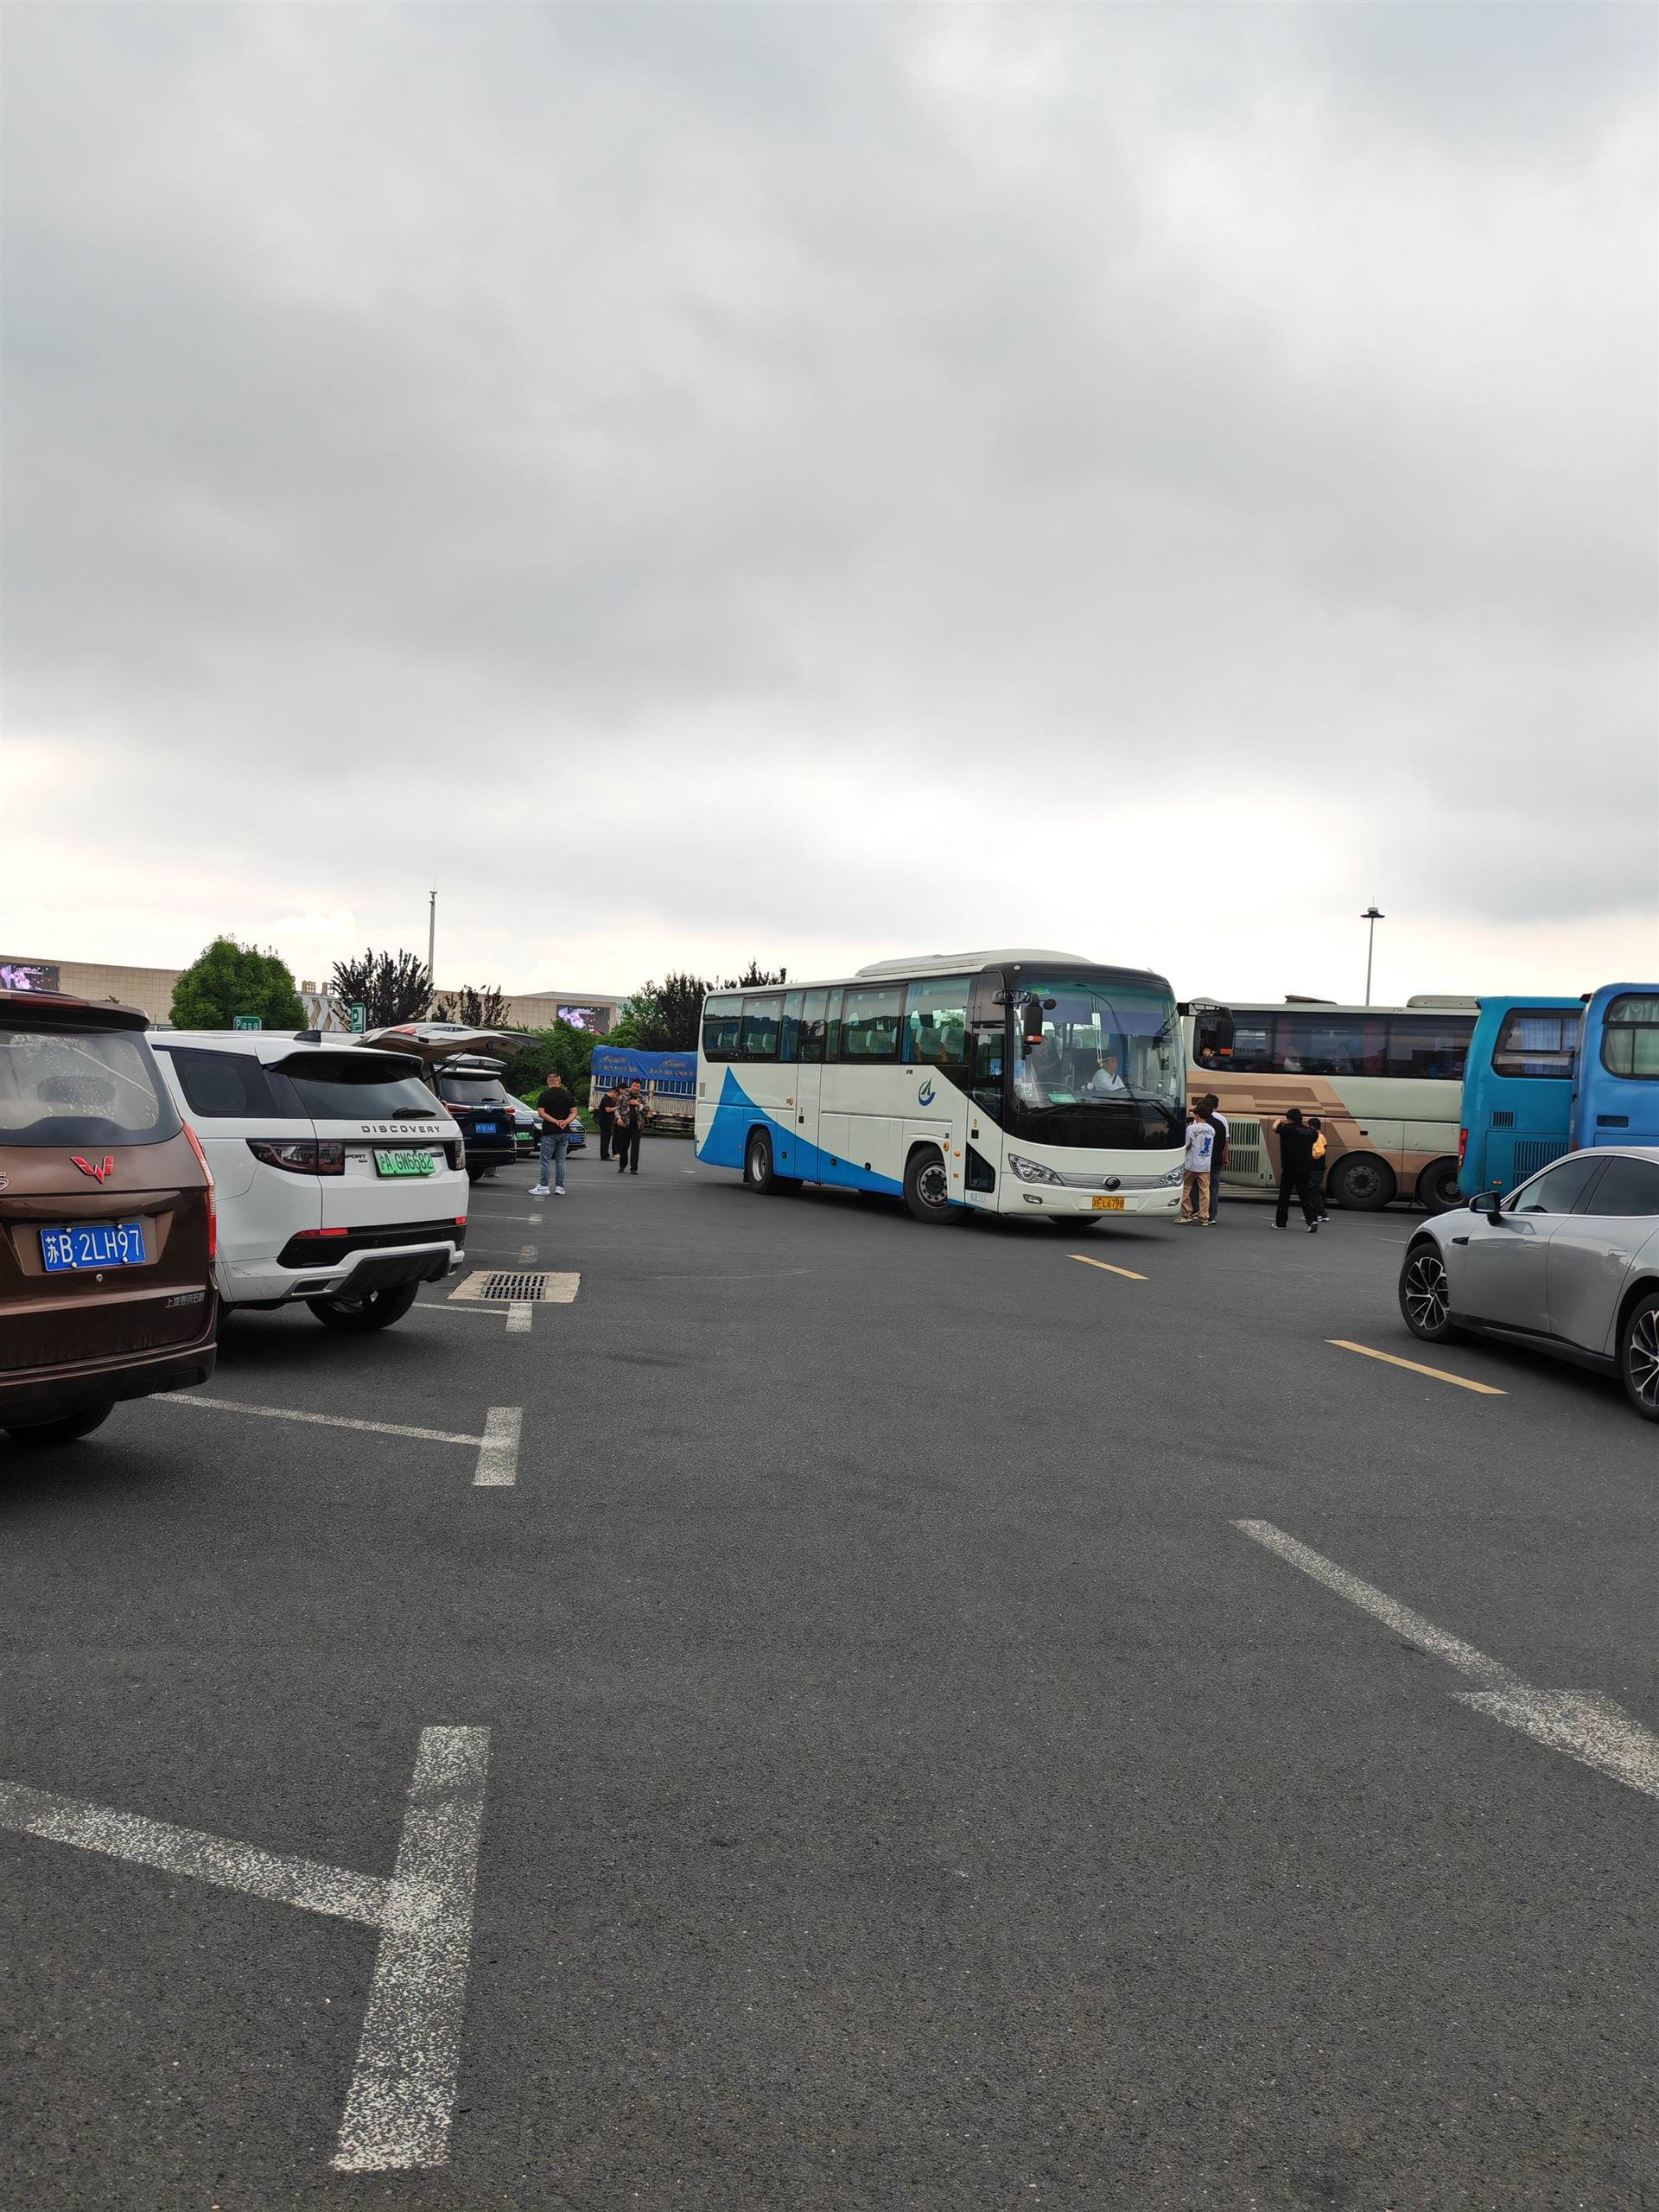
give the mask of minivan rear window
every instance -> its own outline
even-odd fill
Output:
[[[494,1076],[469,1076],[442,1072],[438,1083],[440,1096],[447,1101],[467,1107],[509,1104],[512,1103],[499,1078]]]
[[[0,1147],[137,1144],[162,1141],[179,1134],[180,1122],[143,1037],[133,1031],[0,1027]]]
[[[304,1111],[317,1120],[413,1119],[429,1121],[440,1118],[441,1109],[429,1086],[414,1074],[398,1073],[364,1055],[361,1058],[321,1053],[286,1063],[282,1071],[291,1084]]]

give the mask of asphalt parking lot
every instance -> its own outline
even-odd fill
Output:
[[[1392,1287],[1411,1216],[1342,1217],[1315,1238],[1238,1204],[1211,1230],[915,1225],[899,1207],[828,1193],[760,1199],[659,1141],[635,1180],[575,1160],[567,1200],[530,1201],[526,1168],[474,1191],[468,1268],[554,1273],[557,1303],[489,1306],[435,1286],[385,1335],[342,1339],[299,1312],[233,1319],[206,1398],[143,1402],[54,1456],[0,1450],[6,1683],[0,1766],[5,2201],[34,2206],[1642,2206],[1659,2202],[1652,2074],[1659,1968],[1647,1730],[1657,1730],[1655,1438],[1608,1382],[1485,1345],[1420,1346],[1400,1323]]]

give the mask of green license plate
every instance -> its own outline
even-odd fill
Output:
[[[433,1153],[419,1150],[376,1150],[374,1156],[378,1173],[383,1176],[424,1176],[436,1173],[437,1160]]]

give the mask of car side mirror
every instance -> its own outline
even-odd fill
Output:
[[[1500,1217],[1503,1194],[1496,1192],[1484,1192],[1477,1194],[1469,1201],[1469,1210],[1473,1213],[1495,1220]]]

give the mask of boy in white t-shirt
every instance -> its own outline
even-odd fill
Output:
[[[1179,1225],[1207,1225],[1211,1170],[1216,1132],[1211,1123],[1192,1112],[1187,1122]]]

